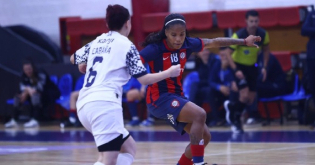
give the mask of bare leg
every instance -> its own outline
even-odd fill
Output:
[[[209,131],[204,132],[205,126],[207,130],[208,129],[206,125],[205,124],[206,118],[206,114],[205,110],[195,104],[191,102],[188,102],[181,110],[179,115],[177,119],[180,122],[184,122],[189,124],[183,129],[188,131],[189,133],[190,139],[190,143],[187,147],[185,153],[181,158],[179,162],[183,161],[188,163],[190,158],[192,157],[194,163],[197,164],[203,163],[203,159],[205,143],[209,144],[208,143],[210,139],[210,135]]]
[[[190,129],[190,138],[191,144],[196,145],[198,145],[201,139],[203,139],[203,135],[204,131],[203,129],[199,129],[204,127],[206,118],[206,114],[205,110],[195,104],[191,102],[188,102],[182,109],[177,119],[180,122],[190,123],[191,124]]]
[[[204,130],[203,134],[204,144],[205,148],[207,146],[211,139],[211,135],[209,130],[206,124],[204,124],[204,128],[203,132]],[[190,145],[191,147],[191,143],[189,143],[186,148],[185,151],[185,155],[186,157],[191,159],[192,157],[191,150]],[[185,130],[188,134],[189,132],[190,134],[191,124],[187,124],[186,128],[185,126]]]
[[[79,95],[79,91],[73,91],[72,93],[71,91],[70,102],[70,109],[75,110],[76,108],[76,103]]]
[[[136,152],[136,144],[134,140],[130,135],[127,140],[124,142],[122,146],[119,154],[117,160],[117,164],[115,165],[131,165],[133,162]]]

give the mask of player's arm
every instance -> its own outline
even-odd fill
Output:
[[[78,50],[72,55],[71,54],[70,61],[73,65],[74,64],[78,65],[78,68],[81,73],[85,74],[86,72],[87,61],[89,53],[90,47],[90,46],[92,42],[91,42],[87,44]]]
[[[70,61],[73,65],[75,61],[74,60],[74,54],[72,54],[70,58]]]
[[[175,77],[179,76],[181,71],[180,64],[176,65],[177,66],[172,66],[168,69],[167,70],[156,73],[147,73],[146,67],[145,67],[140,59],[140,56],[138,51],[134,45],[131,45],[131,47],[126,56],[126,64],[128,68],[129,72],[129,74],[136,78],[141,84],[146,85],[152,84],[160,81],[167,78],[171,77]]]
[[[181,71],[180,64],[178,64],[173,66],[172,66],[166,70],[162,71],[163,72],[153,73],[148,73],[144,75],[137,78],[137,79],[141,84],[146,85],[152,84],[160,81],[170,77],[175,77],[179,76]]]
[[[83,63],[78,64],[78,68],[81,73],[85,74],[86,73],[86,69],[87,65],[85,62],[81,62]],[[71,54],[70,61],[73,65],[74,63],[75,65],[74,53],[72,56]]]
[[[264,44],[262,48],[263,50],[264,63],[263,67],[266,68],[267,68],[268,62],[269,61],[270,49],[269,44],[265,45]]]
[[[238,39],[223,37],[211,39],[202,39],[203,42],[205,47],[209,48],[222,47],[226,47],[232,45],[240,45],[253,46],[259,48],[257,47],[259,46],[254,43],[257,42],[261,41],[261,37],[257,36],[255,36],[251,35],[244,39]]]
[[[270,52],[269,41],[270,43],[269,34],[266,30],[266,32],[262,45],[263,45],[262,47],[264,59],[264,63],[263,68],[264,68],[266,69],[268,64]]]

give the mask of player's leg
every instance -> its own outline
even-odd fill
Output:
[[[178,165],[192,165],[193,163],[192,159],[193,157],[191,150],[191,143],[189,143],[186,148],[184,153],[182,155],[179,161],[178,160]],[[211,139],[211,135],[209,130],[206,124],[204,126],[203,138],[204,140],[204,147],[206,147],[210,141]],[[191,128],[191,124],[187,124],[184,129],[189,135]]]
[[[101,101],[96,101],[87,103],[78,111],[78,115],[81,122],[84,127],[93,134],[99,153],[101,153],[102,163],[106,165],[116,165],[118,156],[120,152],[122,146],[124,142],[124,137],[128,135],[128,131],[124,127],[123,122],[122,107],[118,103]]]
[[[30,120],[24,124],[25,129],[26,128],[29,128],[39,126],[39,124],[37,120],[35,119],[38,118],[41,105],[42,105],[41,102],[41,94],[37,92],[36,93],[30,94],[30,106],[31,104],[30,113]]]
[[[119,154],[117,160],[117,164],[115,165],[131,165],[134,159],[136,152],[136,145],[135,141],[131,136],[127,136],[122,146]]]
[[[181,110],[177,118],[177,121],[190,124],[190,130],[189,134],[190,138],[190,146],[193,162],[196,164],[203,164],[204,162],[204,157],[203,159],[205,143],[204,134],[204,130],[206,118],[206,114],[205,110],[195,104],[191,102],[187,102]],[[190,155],[185,155],[188,156]]]

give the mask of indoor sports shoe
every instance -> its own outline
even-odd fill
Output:
[[[36,121],[38,120],[32,119],[30,121],[24,124],[25,129],[26,128],[30,128],[39,126],[38,122]]]
[[[243,126],[242,128],[242,123],[240,119],[236,120],[231,126],[231,131],[236,134],[244,133]]]
[[[240,133],[244,133],[244,130],[242,129],[243,128],[236,125],[232,125],[231,128],[231,129],[233,133],[238,133],[236,134]]]
[[[100,162],[96,162],[92,165],[104,165],[104,164]]]
[[[4,127],[5,125],[5,128],[9,128],[18,127],[18,125],[14,119],[11,119],[9,122],[5,123]]]
[[[148,127],[153,126],[154,123],[155,122],[149,119],[147,119],[145,120],[142,122],[141,122],[140,126]]]

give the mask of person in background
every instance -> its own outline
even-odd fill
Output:
[[[31,60],[25,60],[23,63],[23,72],[21,77],[20,86],[20,92],[14,98],[14,106],[11,120],[5,124],[5,128],[9,128],[18,126],[16,120],[14,120],[18,118],[20,108],[25,105],[25,102],[28,102],[30,106],[30,112],[29,114],[30,120],[24,124],[24,128],[36,127],[40,125],[37,119],[39,116],[40,111],[43,107],[44,104],[48,104],[56,100],[60,95],[59,89],[57,87],[50,79],[48,75],[45,72],[37,70],[34,64]]]
[[[136,126],[140,125],[145,126],[152,126],[154,123],[154,118],[152,115],[148,115],[148,118],[142,122],[140,120],[138,113],[138,103],[142,101],[144,99],[145,95],[145,90],[146,86],[140,84],[140,83],[137,79],[133,78],[131,78],[128,82],[128,83],[123,86],[123,98],[124,98],[127,105],[130,113],[131,115],[131,121],[125,125],[128,126]]]
[[[210,74],[209,78],[209,82],[211,89],[209,92],[209,101],[211,108],[212,112],[210,113],[215,114],[214,118],[212,122],[212,125],[223,125],[225,120],[226,119],[221,120],[219,116],[219,107],[223,105],[224,101],[228,99],[231,100],[235,100],[236,97],[237,99],[238,93],[237,95],[238,90],[235,81],[234,73],[230,66],[230,64],[228,58],[229,55],[227,50],[225,48],[221,48],[219,54],[220,59],[219,62],[215,63],[212,68]]]
[[[305,36],[309,37],[309,40],[307,46],[307,56],[306,61],[307,73],[306,73],[309,84],[310,91],[312,96],[312,99],[315,106],[315,63],[315,13],[314,8],[308,15],[302,27],[301,32],[302,35]],[[314,122],[314,127],[315,125],[315,120]]]
[[[70,97],[70,103],[69,116],[68,120],[61,122],[60,125],[61,128],[74,126],[76,127],[80,127],[82,126],[78,118],[77,114],[77,110],[76,103],[78,99],[80,90],[83,86],[85,75],[83,75],[79,77],[79,78],[76,82],[74,91],[71,92]]]
[[[281,65],[277,59],[274,55],[270,54],[267,66],[267,74],[268,76],[265,81],[262,81],[262,75],[258,76],[256,85],[257,95],[258,98],[265,98],[279,96],[284,95],[290,93],[290,90],[286,80],[286,75],[282,69]],[[257,97],[252,104],[246,108],[247,112],[247,117],[246,124],[253,124],[259,122],[260,118],[260,116],[258,110],[258,102]],[[257,62],[258,68],[262,68],[264,63],[264,59],[263,56],[265,56],[261,53],[258,57]]]
[[[256,84],[258,76],[261,74],[262,76],[261,80],[265,81],[267,77],[267,65],[269,57],[270,52],[269,43],[269,35],[267,31],[259,27],[259,13],[254,10],[250,10],[246,12],[245,19],[247,26],[239,30],[233,34],[232,38],[244,38],[250,35],[255,35],[261,37],[261,42],[255,43],[263,48],[248,47],[237,45],[233,45],[229,47],[229,53],[232,57],[231,63],[230,67],[234,70],[236,79],[235,79],[239,92],[239,99],[236,101],[225,100],[224,107],[226,111],[226,119],[229,124],[231,124],[231,130],[235,133],[240,133],[244,132],[242,125],[241,118],[243,111],[247,105],[251,105],[256,97]],[[263,54],[264,61],[261,71],[255,65],[257,61],[257,57],[262,50]]]
[[[214,99],[209,96],[210,89],[209,78],[210,77],[211,77],[210,73],[215,63],[221,62],[220,61],[220,59],[218,55],[214,54],[208,49],[204,49],[203,51],[197,53],[196,56],[199,58],[196,58],[196,69],[198,73],[199,78],[199,82],[193,82],[190,87],[189,96],[189,100],[194,103],[201,107],[204,102],[208,102],[209,104],[209,100]],[[210,126],[214,126],[210,124],[212,119],[216,119],[217,117],[214,111],[211,111],[211,112],[207,114],[206,124]]]
[[[275,56],[271,54],[269,56],[269,60],[267,64],[267,68],[268,68],[267,72],[268,76],[265,81],[261,81],[262,77],[258,77],[257,84],[257,94],[259,98],[265,98],[278,96],[283,95],[290,93],[287,82],[286,81],[286,75],[283,70],[279,62]],[[262,54],[258,56],[258,66],[259,68],[263,67],[263,56]]]

